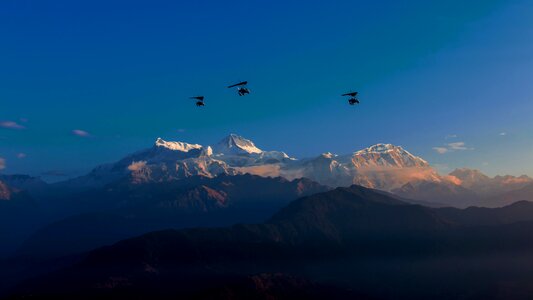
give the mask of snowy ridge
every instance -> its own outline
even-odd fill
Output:
[[[528,200],[533,188],[533,179],[526,176],[501,176],[489,177],[477,170],[465,169],[457,169],[448,175],[441,175],[423,159],[412,154],[399,146],[381,143],[347,154],[342,155],[326,152],[314,157],[297,160],[280,151],[263,151],[250,140],[235,134],[231,134],[212,147],[173,141],[168,141],[158,138],[152,147],[134,153],[114,163],[96,167],[87,175],[72,179],[59,184],[70,188],[84,189],[104,186],[118,180],[123,180],[133,184],[174,181],[196,176],[209,177],[251,174],[266,177],[282,177],[289,180],[307,178],[321,184],[333,187],[349,186],[354,184],[390,192],[409,199],[440,203],[449,203],[459,207],[477,204],[480,199],[489,199],[493,205],[509,204],[511,200]],[[0,175],[0,199],[10,198],[12,192]],[[27,182],[22,177],[20,182]],[[13,178],[11,182],[19,182]]]
[[[177,151],[188,152],[193,149],[202,149],[202,145],[196,144],[191,144],[182,142],[166,141],[160,138],[157,138],[155,145],[157,147],[163,147],[172,150]]]
[[[245,154],[259,154],[263,152],[262,150],[256,147],[254,143],[250,140],[244,138],[235,134],[230,134],[229,136],[223,139],[213,147],[216,154],[234,155]]]
[[[429,163],[423,159],[412,154],[401,147],[390,144],[377,144],[370,147],[354,152],[351,158],[356,167],[370,166],[372,165],[376,166],[397,167],[403,168],[408,167],[429,167]]]
[[[369,187],[390,190],[413,180],[427,180],[436,182],[444,180],[429,165],[426,161],[413,155],[401,147],[390,144],[379,144],[345,155],[338,155],[328,152],[313,158],[298,160],[280,151],[263,151],[250,140],[235,134],[230,134],[212,147],[178,141],[168,141],[158,138],[152,148],[137,152],[113,164],[96,168],[86,176],[77,179],[78,183],[85,183],[85,185],[104,184],[116,179],[126,177],[137,183],[156,181],[178,180],[192,176],[214,177],[222,174],[231,175],[247,173],[262,176],[280,176],[288,179],[307,178],[332,187],[358,184]]]

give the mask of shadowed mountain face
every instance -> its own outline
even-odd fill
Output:
[[[75,198],[70,200],[61,207],[70,206],[70,212],[78,211],[79,213],[46,226],[29,238],[16,253],[20,256],[41,257],[54,257],[78,253],[150,231],[163,229],[202,226],[224,226],[240,223],[261,222],[296,198],[329,189],[306,179],[290,181],[282,178],[266,178],[250,175],[238,175],[236,176],[221,176],[214,178],[192,177],[187,180],[159,183],[132,184],[128,181],[122,181],[97,190],[80,194]]]
[[[490,285],[501,280],[518,280],[502,267],[516,268],[517,262],[507,263],[510,257],[533,250],[533,242],[528,237],[533,227],[533,203],[523,202],[502,209],[435,209],[409,204],[373,190],[355,186],[349,188],[342,188],[301,198],[289,204],[264,223],[253,225],[237,225],[225,228],[170,230],[151,233],[93,251],[80,264],[24,285],[18,291],[18,295],[27,294],[49,296],[53,295],[94,297],[99,296],[115,297],[129,295],[143,295],[157,290],[156,298],[196,295],[206,291],[220,291],[220,286],[231,286],[224,278],[235,278],[239,282],[247,282],[257,274],[288,274],[309,279],[313,282],[328,282],[339,294],[349,288],[356,295],[364,295],[379,298],[396,298],[409,295],[413,298],[455,298],[469,290],[474,299],[491,294],[484,284]],[[492,257],[492,262],[486,264],[491,276],[471,268],[486,257]],[[399,276],[415,276],[419,283],[413,292],[410,284],[401,285],[402,279],[391,274]],[[449,268],[462,268],[471,275],[479,275],[474,282],[457,275],[458,270]],[[239,294],[248,289],[240,285],[234,293]],[[412,261],[411,268],[400,267],[407,261]],[[448,287],[447,294],[438,293],[443,286]],[[478,260],[466,259],[473,254]],[[283,279],[278,285],[289,284]],[[277,284],[272,283],[273,290],[277,289]],[[301,292],[306,286],[295,289]],[[512,291],[505,290],[504,296]]]
[[[0,257],[9,253],[15,249],[31,232],[37,229],[42,222],[41,216],[43,212],[38,203],[27,193],[10,184],[9,181],[0,180]]]
[[[46,190],[48,186],[45,182],[38,178],[25,175],[0,175],[0,181],[2,181],[4,185],[8,186],[12,189],[15,189],[20,191],[24,191],[28,193],[33,196],[36,196]]]

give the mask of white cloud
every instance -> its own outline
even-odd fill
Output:
[[[147,163],[146,161],[138,161],[136,162],[132,162],[127,168],[128,170],[133,171],[137,171],[145,167]]]
[[[433,147],[433,148],[436,152],[440,154],[444,154],[448,152],[449,151],[448,148],[442,147]]]
[[[444,154],[449,152],[460,151],[470,150],[474,150],[474,148],[469,148],[467,147],[465,142],[455,142],[453,143],[444,144],[446,145],[443,147],[433,147],[433,150],[440,154]]]
[[[72,134],[82,137],[89,137],[92,135],[86,131],[78,129],[74,129],[76,130],[72,130]]]
[[[446,136],[445,139],[451,139],[456,138],[459,136],[455,134],[450,134]]]
[[[19,130],[21,129],[25,129],[25,127],[13,121],[0,121],[0,127],[10,129],[15,129]]]
[[[502,132],[498,134],[501,136],[505,136],[508,134],[506,132]]]
[[[28,156],[24,153],[19,153],[15,156],[20,159],[27,157],[25,156]]]
[[[465,143],[463,142],[453,142],[455,143],[450,143],[448,144],[448,148],[451,150],[469,150],[469,148],[465,147]]]
[[[5,169],[6,165],[6,162],[4,158],[0,158],[0,170]]]

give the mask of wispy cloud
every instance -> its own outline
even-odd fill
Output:
[[[10,129],[14,129],[18,130],[25,129],[25,127],[21,125],[16,122],[12,121],[0,121],[0,127]]]
[[[505,136],[508,134],[506,132],[502,132],[498,134],[501,136]]]
[[[450,150],[473,150],[466,147],[464,142],[455,142],[453,143],[449,143],[448,146]]]
[[[444,154],[449,152],[460,151],[470,150],[474,150],[474,148],[471,148],[467,147],[465,142],[452,142],[454,143],[450,143],[443,145],[445,146],[437,147],[433,147],[433,150],[440,154]]]
[[[77,135],[75,136],[86,137],[90,137],[91,135],[90,133],[84,130],[78,129],[74,129],[76,130],[72,130],[72,134]]]
[[[444,147],[433,147],[433,148],[436,152],[440,154],[444,154],[448,152],[449,151],[448,148]]]
[[[19,153],[15,156],[20,159],[27,157],[25,156],[27,156],[26,153]]]
[[[181,128],[176,130],[178,131],[176,132],[182,133],[186,131],[186,129]]]
[[[0,157],[0,170],[5,169],[6,165],[6,163],[5,159]]]
[[[453,139],[458,137],[458,135],[454,134],[449,134],[445,136],[445,139]]]

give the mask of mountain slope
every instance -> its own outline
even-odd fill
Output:
[[[307,196],[292,202],[264,223],[252,225],[235,225],[231,227],[169,230],[154,232],[93,251],[80,264],[24,285],[18,291],[18,295],[49,296],[57,295],[101,297],[119,297],[127,295],[145,295],[150,291],[159,291],[152,298],[179,297],[213,289],[226,278],[248,278],[257,274],[299,274],[316,278],[337,278],[339,270],[347,270],[349,275],[341,276],[336,282],[340,284],[348,278],[367,278],[368,272],[382,268],[384,260],[396,266],[395,259],[412,261],[421,257],[437,257],[437,263],[424,263],[416,269],[424,276],[418,278],[425,281],[428,272],[434,276],[448,273],[442,270],[444,261],[452,257],[475,257],[487,255],[516,255],[516,251],[531,251],[533,242],[528,238],[533,227],[533,203],[523,202],[501,209],[433,209],[407,203],[367,188],[353,186]],[[396,295],[418,294],[420,298],[448,298],[432,288],[418,286],[415,291],[402,286],[392,285],[389,292]],[[468,291],[485,295],[487,291],[466,281],[466,287],[459,286],[454,297]],[[367,293],[385,296],[365,281],[361,284],[349,283]],[[442,281],[449,285],[459,273],[452,270]],[[378,276],[380,288],[393,282],[390,278]],[[365,267],[374,257],[380,262]],[[240,286],[235,292],[240,293],[245,287]],[[466,264],[453,261],[452,266]],[[494,274],[503,274],[497,269]]]
[[[257,148],[253,142],[249,140],[234,134],[230,134],[230,135],[218,142],[213,148],[215,153],[220,154],[229,155],[252,154],[258,154],[264,151],[260,150],[262,149]]]
[[[482,202],[483,198],[471,190],[451,182],[418,181],[413,181],[407,183],[401,187],[391,191],[398,196],[421,201],[426,201],[430,203],[436,203],[440,206],[450,206],[464,208],[474,205],[478,205]]]
[[[519,201],[533,201],[533,184],[529,184],[524,187],[506,192],[493,196],[488,197],[483,201],[483,205],[487,207],[501,207]]]
[[[200,226],[223,226],[238,223],[260,222],[268,218],[276,211],[298,197],[328,190],[327,188],[306,179],[290,181],[282,178],[266,178],[250,175],[238,175],[234,176],[219,176],[215,178],[193,177],[186,180],[158,183],[131,184],[126,180],[89,193],[80,194],[76,200],[70,203],[79,213],[44,227],[29,238],[17,252],[19,256],[42,257],[53,257],[82,252],[129,237],[155,230]]]
[[[0,245],[0,258],[9,254],[42,223],[42,217],[43,211],[39,204],[26,192],[12,186],[0,180]]]

